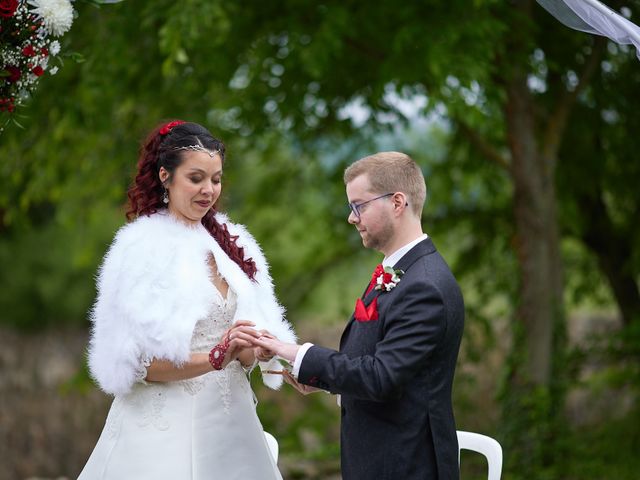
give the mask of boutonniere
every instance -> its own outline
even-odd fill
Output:
[[[400,281],[402,276],[404,275],[404,271],[387,266],[384,269],[382,273],[380,273],[376,279],[376,284],[374,288],[381,291],[389,291],[397,286]]]
[[[404,273],[402,270],[396,269],[395,271],[392,267],[388,266],[376,270],[378,276],[374,275],[374,289],[380,292],[371,302],[368,306],[365,306],[363,301],[359,297],[356,301],[354,316],[355,320],[361,322],[377,321],[379,317],[377,307],[377,298],[380,293],[387,292],[396,287]]]

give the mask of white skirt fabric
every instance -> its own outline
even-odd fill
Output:
[[[192,379],[178,382],[136,384],[129,394],[115,397],[103,430],[95,448],[78,480],[219,480],[282,480],[281,475],[271,454],[256,412],[255,398],[244,370],[238,361],[233,361],[227,368]],[[219,304],[213,306],[211,316],[197,323],[192,342],[192,351],[207,351],[220,340],[222,334],[230,324],[235,308],[235,296],[230,289],[228,301],[219,297]]]

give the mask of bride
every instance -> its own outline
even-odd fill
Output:
[[[266,262],[258,244],[242,226],[233,224],[215,208],[220,195],[225,146],[199,124],[174,121],[153,130],[141,148],[135,182],[128,192],[130,207],[126,217],[132,221],[118,232],[99,270],[97,299],[91,314],[93,328],[89,348],[89,365],[92,376],[104,391],[115,396],[100,438],[78,479],[84,480],[115,479],[183,480],[188,479],[282,479],[269,449],[255,408],[255,399],[247,377],[257,362],[263,370],[281,370],[280,364],[252,347],[251,338],[272,334],[285,342],[295,342],[295,336],[275,297]],[[281,376],[264,373],[263,380],[271,388],[280,388]]]

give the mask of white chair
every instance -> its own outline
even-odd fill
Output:
[[[460,450],[464,449],[474,451],[480,453],[486,457],[488,465],[488,480],[500,480],[501,475],[503,458],[501,445],[493,438],[481,434],[463,431],[457,431],[457,435],[459,446],[459,461],[460,459]]]
[[[272,455],[274,459],[274,462],[277,463],[279,454],[279,446],[277,441],[275,437],[269,433],[265,431],[264,433],[267,444]]]

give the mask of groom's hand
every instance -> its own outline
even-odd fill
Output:
[[[259,347],[276,355],[292,363],[295,359],[300,346],[296,344],[285,343],[270,335],[263,335],[258,338],[251,339],[254,346]]]
[[[321,389],[302,384],[297,381],[290,372],[285,370],[282,374],[285,382],[293,386],[296,390],[304,395],[308,395],[308,394],[317,392],[322,391]]]
[[[275,356],[275,352],[272,351],[262,346],[253,345],[253,349],[255,358],[259,361],[266,362],[270,360]],[[276,339],[271,333],[266,330],[260,330],[259,332],[261,337],[272,339]]]

